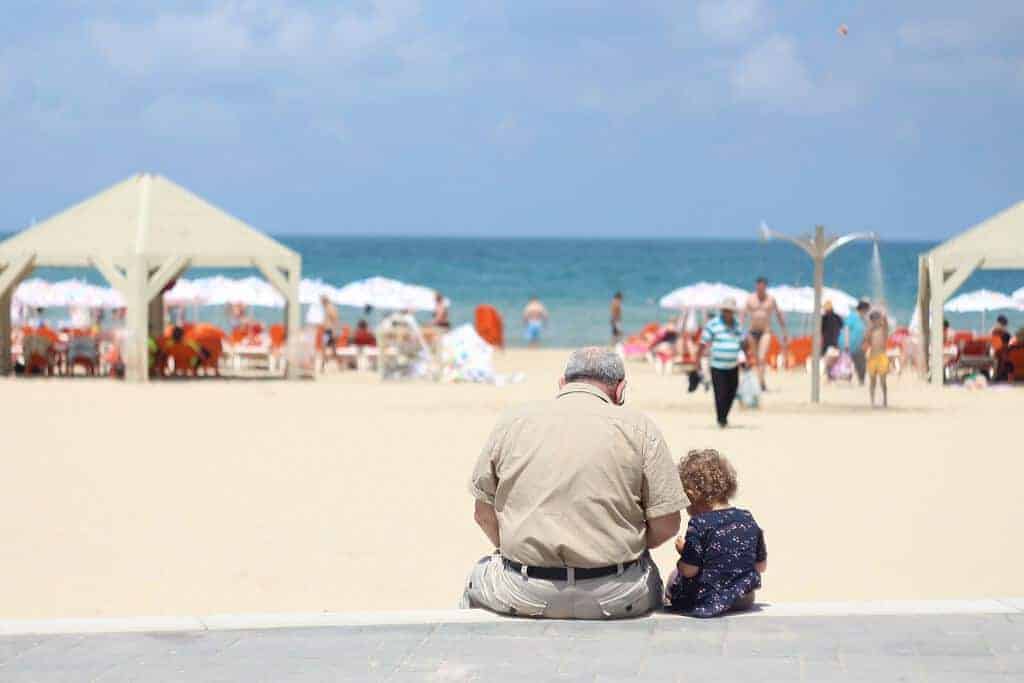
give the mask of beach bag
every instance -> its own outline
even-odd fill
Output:
[[[742,372],[737,392],[737,396],[744,407],[749,408],[757,408],[759,404],[761,389],[760,385],[755,373],[749,369]]]
[[[849,353],[844,352],[840,355],[832,366],[830,374],[833,380],[851,380],[852,378],[854,369],[852,359]]]

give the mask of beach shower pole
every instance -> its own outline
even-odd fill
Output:
[[[778,239],[789,242],[799,247],[811,257],[814,265],[814,309],[812,315],[812,336],[811,403],[820,403],[821,355],[822,333],[821,328],[824,279],[824,262],[829,255],[840,247],[859,239],[878,240],[877,234],[870,232],[852,233],[837,237],[826,237],[824,226],[817,225],[812,236],[795,237],[772,231],[763,222],[760,229],[762,240]]]

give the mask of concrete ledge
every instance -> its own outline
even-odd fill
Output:
[[[133,617],[90,618],[66,618],[46,620],[0,620],[0,636],[111,633],[153,632],[192,632],[205,629],[202,619],[198,617],[182,616],[139,616]]]
[[[0,620],[0,636],[158,632],[162,633],[341,626],[345,627],[461,623],[484,623],[504,621],[511,618],[480,610],[450,609],[364,612],[218,614],[205,616],[174,616],[103,618],[74,618],[43,620]],[[914,615],[1024,614],[1024,598],[989,598],[989,599],[781,603],[760,605],[755,611],[734,614],[727,617],[745,619],[820,616],[824,617]],[[659,613],[647,618],[677,620],[685,618],[674,614]]]

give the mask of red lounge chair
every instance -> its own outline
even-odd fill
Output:
[[[963,344],[961,348],[953,371],[954,379],[958,379],[963,375],[975,371],[981,371],[986,377],[990,377],[996,363],[991,354],[991,347],[989,341],[984,339],[973,339]]]

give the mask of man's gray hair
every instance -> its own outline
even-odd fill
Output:
[[[573,352],[570,356],[564,370],[564,378],[566,382],[581,381],[596,381],[611,387],[615,386],[625,379],[625,369],[621,357],[614,351],[606,348],[596,347],[584,347]]]

